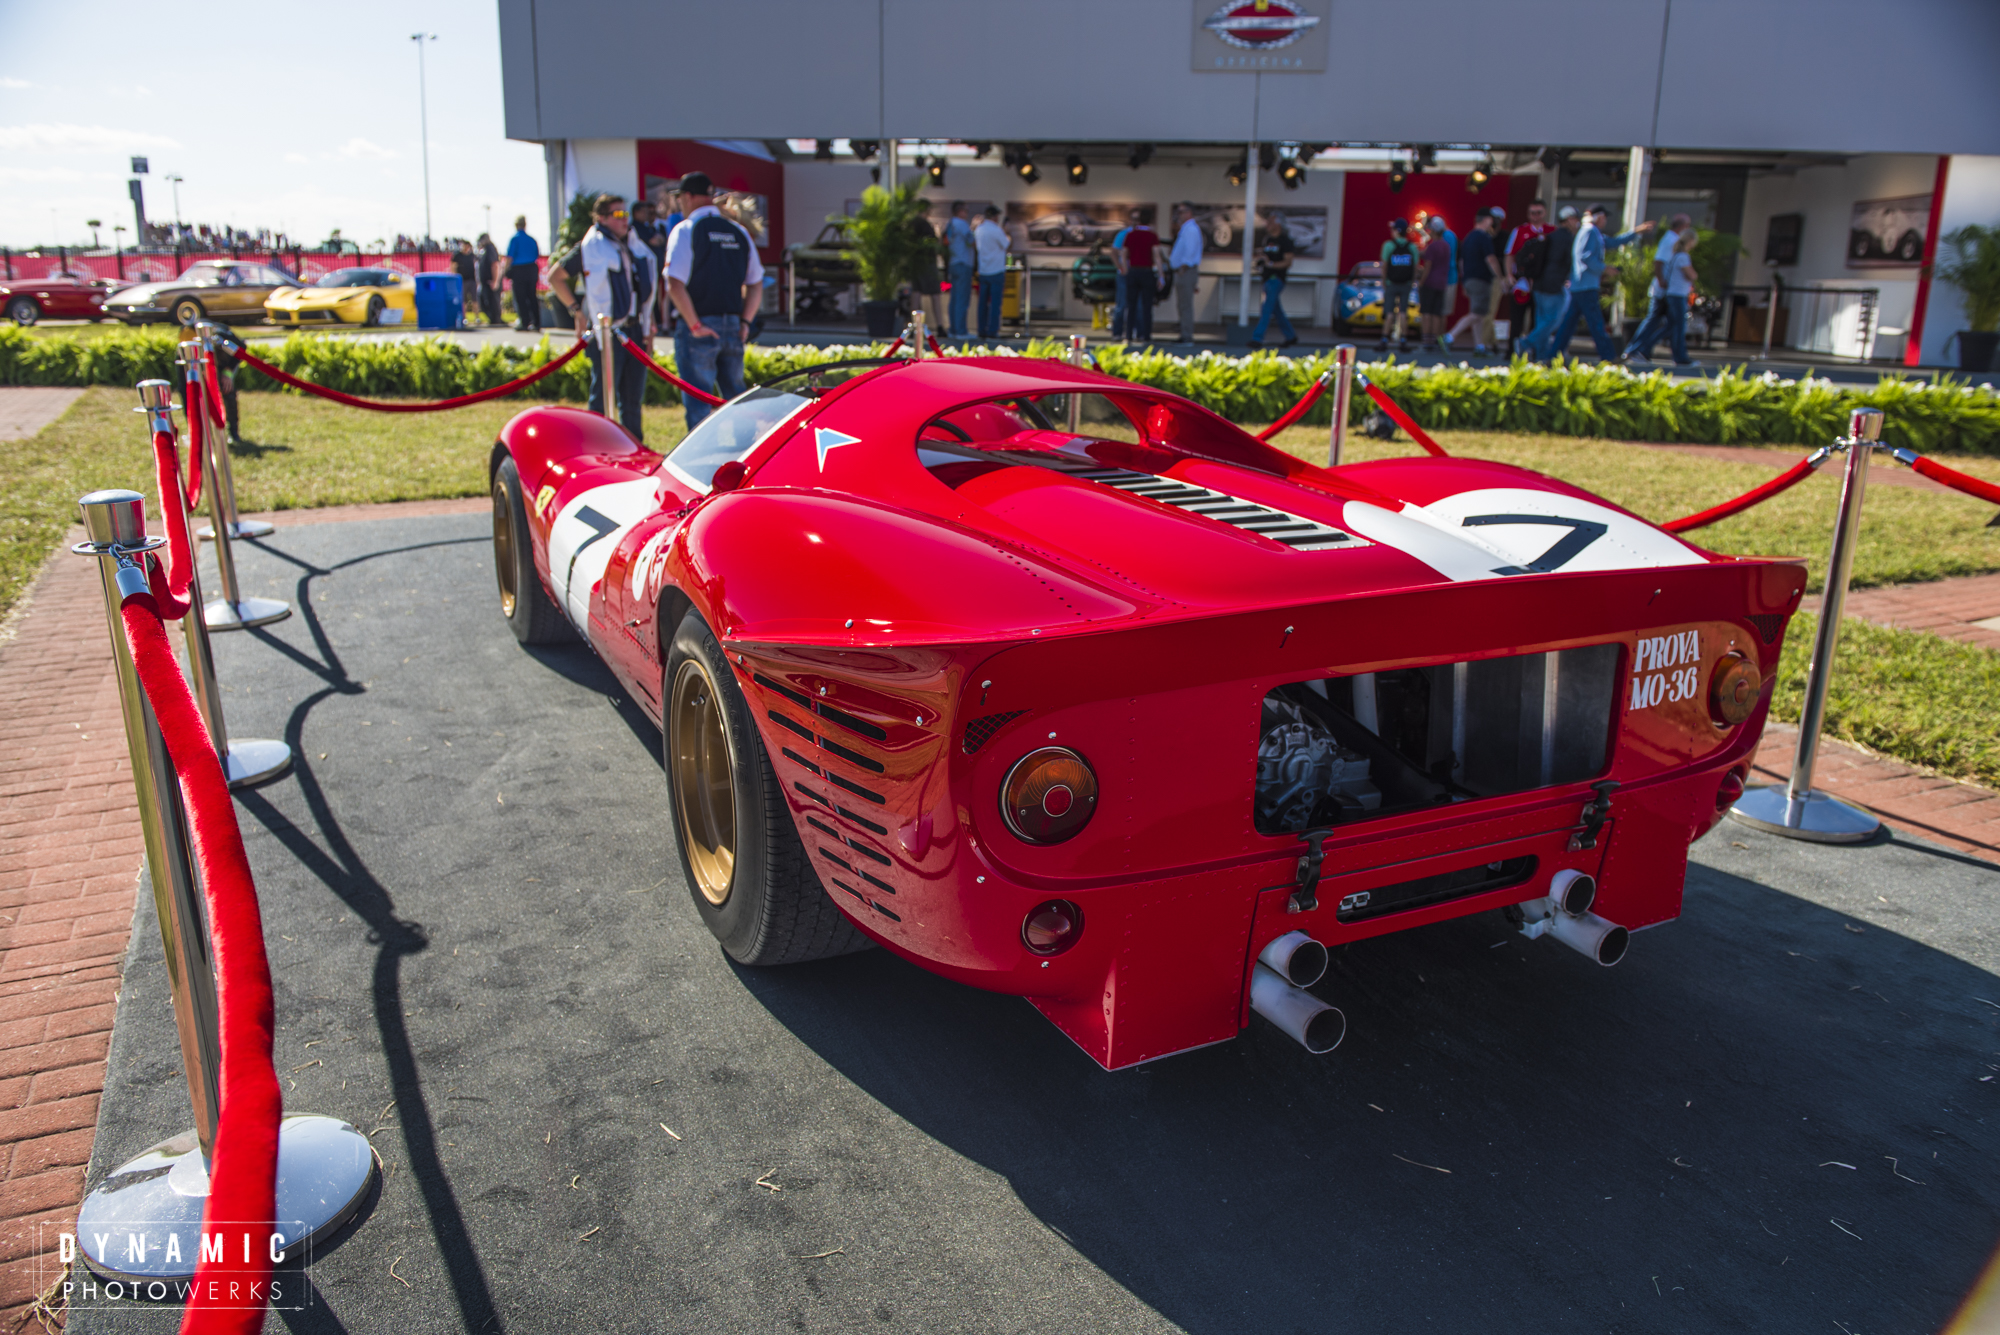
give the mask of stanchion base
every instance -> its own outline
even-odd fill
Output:
[[[79,1211],[76,1234],[79,1254],[91,1271],[108,1280],[174,1280],[192,1277],[200,1254],[202,1217],[208,1194],[208,1178],[193,1131],[157,1144],[114,1171],[87,1196]],[[269,1225],[287,1251],[304,1242],[309,1258],[312,1246],[345,1224],[360,1206],[379,1168],[369,1141],[348,1122],[328,1116],[293,1115],[281,1121],[276,1192],[276,1220]],[[144,1238],[146,1260],[136,1259],[135,1234]],[[102,1255],[97,1254],[100,1237],[106,1244]]]
[[[273,623],[284,619],[292,614],[292,607],[284,601],[255,597],[245,597],[233,606],[225,599],[219,598],[208,601],[204,608],[204,620],[208,630],[217,632],[242,629]]]
[[[254,539],[272,535],[276,528],[268,522],[255,520],[247,521],[238,520],[231,525],[232,536],[239,539]],[[215,533],[213,525],[204,525],[196,531],[196,538],[207,541],[214,541]]]
[[[288,745],[280,741],[261,739],[231,739],[223,759],[228,786],[232,789],[249,787],[280,776],[291,768],[293,757]]]
[[[1731,820],[1784,837],[1824,843],[1854,843],[1866,840],[1879,830],[1882,822],[1871,814],[1814,790],[1794,808],[1783,785],[1751,787],[1728,812]]]

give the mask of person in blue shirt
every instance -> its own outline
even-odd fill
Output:
[[[540,251],[537,242],[526,231],[527,221],[524,215],[515,219],[516,231],[507,244],[508,272],[515,303],[517,320],[515,328],[522,331],[540,331],[541,315],[538,291]]]
[[[945,229],[948,275],[951,290],[949,304],[950,338],[961,340],[968,339],[967,320],[973,289],[974,260],[971,225],[966,201],[954,200]]]
[[[1568,304],[1555,329],[1553,338],[1544,346],[1546,360],[1551,360],[1566,349],[1579,319],[1589,328],[1598,357],[1607,361],[1618,355],[1604,323],[1601,305],[1601,286],[1607,253],[1629,243],[1653,228],[1651,221],[1642,221],[1635,229],[1608,238],[1603,231],[1608,222],[1608,210],[1600,204],[1589,209],[1579,220],[1571,252]]]

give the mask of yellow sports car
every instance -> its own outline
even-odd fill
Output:
[[[366,326],[416,324],[415,287],[412,277],[394,270],[374,268],[349,268],[330,271],[308,286],[277,289],[263,304],[267,317],[273,324],[296,326],[313,323],[345,323]]]

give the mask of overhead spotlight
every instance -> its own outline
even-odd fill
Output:
[[[872,183],[879,184],[881,180],[881,166],[870,167],[870,178]]]
[[[1231,185],[1239,188],[1245,185],[1248,178],[1247,158],[1238,158],[1226,170],[1226,178]]]
[[[1491,177],[1489,163],[1482,163],[1474,167],[1467,177],[1467,189],[1469,193],[1477,193],[1487,185]]]
[[[815,139],[814,158],[818,161],[832,161],[834,157],[833,141],[829,139]]]
[[[1089,173],[1088,167],[1079,154],[1072,152],[1064,159],[1069,183],[1073,186],[1082,186],[1087,182]]]
[[[1392,193],[1399,193],[1403,188],[1409,174],[1404,164],[1400,162],[1393,163],[1389,175],[1389,187]]]
[[[942,188],[945,182],[946,161],[942,156],[938,155],[931,158],[926,168],[929,185],[935,188]]]
[[[1331,145],[1323,143],[1302,144],[1298,147],[1296,156],[1303,162],[1310,162],[1328,149]]]
[[[850,140],[850,148],[854,156],[861,161],[869,161],[874,157],[879,148],[879,142],[868,140]]]
[[[1154,153],[1154,145],[1150,143],[1134,143],[1127,159],[1129,167],[1136,170],[1151,160]]]
[[[1277,169],[1280,180],[1287,189],[1298,189],[1304,180],[1306,173],[1306,167],[1295,157],[1287,156],[1280,161]]]
[[[1543,168],[1554,168],[1561,162],[1562,158],[1560,151],[1552,147],[1543,147],[1537,155],[1537,160]]]
[[[1414,155],[1415,166],[1420,170],[1434,166],[1436,161],[1436,152],[1435,145],[1417,145]]]
[[[988,155],[992,147],[991,142],[974,142],[969,145],[973,150],[975,159],[983,159]]]
[[[1026,151],[1022,151],[1018,156],[1014,169],[1018,177],[1025,183],[1032,185],[1040,179],[1041,174]]]
[[[1267,142],[1259,144],[1258,153],[1260,170],[1272,170],[1277,160],[1277,146],[1273,143]]]

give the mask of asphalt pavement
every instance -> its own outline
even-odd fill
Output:
[[[278,986],[278,1063],[289,1109],[339,1115],[371,1133],[388,1173],[368,1215],[314,1261],[308,1306],[269,1317],[267,1331],[763,1332],[897,1329],[962,1332],[1788,1331],[1929,1332],[1943,1325],[1993,1249],[2000,1212],[2000,869],[1901,836],[1854,849],[1794,844],[1726,824],[1697,845],[1682,919],[1640,934],[1614,970],[1480,915],[1342,949],[1320,991],[1346,1010],[1349,1037],[1331,1056],[1313,1057],[1257,1019],[1238,1040],[1120,1073],[1104,1073],[1023,1002],[948,983],[879,951],[775,971],[732,966],[701,927],[673,853],[656,732],[585,648],[523,651],[499,619],[483,516],[297,526],[236,550],[248,591],[293,600],[298,616],[214,641],[233,734],[285,737],[299,754],[298,772],[239,801]],[[149,898],[143,893],[113,1041],[91,1178],[190,1122]],[[73,1333],[170,1331],[178,1312],[75,1313]]]

